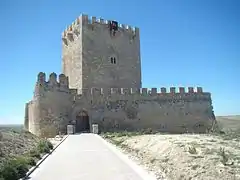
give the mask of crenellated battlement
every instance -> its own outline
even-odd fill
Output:
[[[127,96],[136,95],[140,97],[157,97],[161,98],[166,97],[180,99],[178,98],[200,97],[204,98],[205,99],[210,99],[210,93],[206,92],[204,92],[202,87],[172,87],[168,88],[164,87],[156,88],[98,88],[82,89],[82,94],[78,94],[77,89],[69,89],[69,85],[68,78],[64,74],[60,74],[58,77],[56,73],[51,73],[49,76],[48,80],[46,80],[46,74],[42,72],[41,71],[38,75],[37,85],[41,84],[45,86],[45,91],[50,91],[58,89],[58,90],[62,91],[66,91],[70,93],[72,95],[76,96],[76,100],[81,98],[83,93],[83,95],[90,95],[94,97],[100,97],[98,96],[107,97],[113,97],[122,96],[120,97]]]
[[[154,99],[174,101],[175,100],[187,101],[198,100],[207,100],[207,101],[211,100],[211,94],[207,92],[203,92],[203,91],[202,87],[195,87],[197,88],[191,87],[186,88],[182,87],[176,88],[177,87],[164,88],[166,87],[162,87],[160,88],[142,88],[138,89],[134,88],[111,88],[107,89],[103,88],[92,88],[89,92],[93,98],[106,97],[116,99],[121,99],[130,98],[131,96],[135,99],[144,100]],[[186,91],[184,90],[187,89]]]
[[[150,96],[163,95],[170,94],[168,95],[175,94],[205,94],[209,92],[203,92],[203,91],[202,87],[195,87],[197,88],[191,87],[187,87],[187,92],[185,87],[171,87],[168,89],[164,87],[160,87],[162,88],[138,88],[140,89],[134,88],[111,88],[107,89],[103,88],[91,88],[91,91],[90,91],[92,95],[110,95],[117,94],[121,95],[125,94],[126,95],[131,94],[148,95]],[[178,92],[177,90],[178,88]]]
[[[54,73],[54,72],[50,74],[48,79],[46,79],[46,74],[42,72],[40,72],[37,77],[37,83],[35,89],[35,93],[39,94],[41,92],[46,91],[52,89],[58,89],[60,91],[67,91],[68,93],[69,87],[69,83],[68,76],[67,78],[64,74],[60,74],[58,77],[56,73]]]
[[[76,39],[80,34],[80,30],[79,25],[80,24],[82,20],[81,21],[81,16],[79,17],[74,21],[73,22],[72,24],[65,28],[65,29],[62,33],[62,40],[65,45],[67,45],[70,43],[68,42],[73,42],[75,38]]]
[[[82,14],[72,22],[72,24],[67,27],[63,32],[62,34],[62,38],[63,42],[67,45],[69,40],[70,42],[74,41],[75,37],[77,37],[80,33],[80,29],[78,28],[81,22],[83,26],[84,25],[89,24],[93,25],[96,24],[104,25],[108,27],[110,23],[113,20],[106,20],[102,18],[98,18],[94,16],[89,17],[88,15]],[[124,24],[118,24],[118,31],[122,31],[131,33],[131,34],[135,35],[139,34],[139,28]]]
[[[116,97],[121,96],[121,97],[134,95],[132,96],[147,97],[157,97],[161,98],[182,99],[187,99],[192,97],[194,98],[196,97],[204,99],[210,99],[211,97],[210,93],[206,92],[204,92],[202,87],[172,87],[168,88],[164,87],[159,87],[161,88],[100,88],[82,89],[82,91],[83,95],[89,95],[95,97]],[[64,74],[60,74],[58,77],[56,73],[51,73],[49,76],[48,80],[46,80],[46,74],[42,72],[41,71],[38,75],[37,92],[43,92],[38,90],[40,89],[39,84],[44,85],[44,91],[50,91],[55,90],[64,91],[68,92],[76,98],[75,100],[80,99],[81,99],[82,95],[82,94],[78,94],[77,89],[69,89],[68,78]]]
[[[96,24],[94,23],[105,25],[109,25],[109,23],[113,20],[107,20],[100,18],[98,18],[94,16],[89,17],[88,15],[81,15],[85,18],[82,19],[89,24]],[[131,32],[135,32],[139,30],[137,27],[133,27],[129,25],[123,24],[118,24],[119,28],[122,30],[128,31]]]

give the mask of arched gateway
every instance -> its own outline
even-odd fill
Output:
[[[80,111],[76,116],[75,127],[75,131],[76,133],[83,132],[89,132],[90,130],[89,117],[87,112],[85,111]]]

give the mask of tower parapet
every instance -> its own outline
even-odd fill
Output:
[[[81,31],[79,27],[79,26],[84,25],[90,25],[92,29],[94,29],[94,25],[101,25],[105,26],[109,28],[110,24],[113,22],[117,23],[118,29],[117,27],[117,31],[126,32],[133,36],[131,37],[134,38],[137,36],[139,37],[139,28],[124,24],[118,24],[118,22],[113,20],[106,20],[102,18],[98,18],[94,16],[89,17],[88,15],[84,14],[83,14],[78,17],[63,31],[62,35],[62,39],[65,45],[67,45],[72,42],[80,35]]]

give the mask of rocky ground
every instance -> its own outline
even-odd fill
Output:
[[[12,156],[21,155],[25,153],[31,149],[36,146],[40,139],[37,137],[27,132],[20,130],[19,131],[8,128],[1,128],[0,131],[0,167],[2,163],[7,157]]]
[[[55,138],[48,138],[48,139],[53,145],[55,147],[67,136],[65,135],[58,136],[60,135],[56,136]]]
[[[143,135],[127,133],[126,134],[116,133],[112,134],[108,133],[103,136],[129,155],[133,159],[138,162],[150,171],[154,172],[158,179],[181,180],[235,180],[240,180],[240,136],[222,135],[201,135],[193,134],[173,135],[161,134]]]

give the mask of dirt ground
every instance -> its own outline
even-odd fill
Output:
[[[220,135],[200,135],[194,134],[172,135],[157,134],[155,135],[126,135],[115,134],[104,137],[106,138],[126,152],[136,161],[149,170],[155,173],[158,179],[181,180],[240,180],[240,139],[228,136]]]

